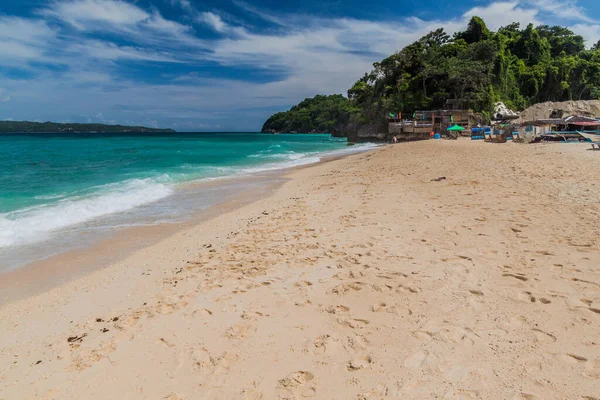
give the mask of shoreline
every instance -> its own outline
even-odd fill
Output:
[[[183,222],[164,222],[128,227],[118,227],[92,243],[64,251],[46,258],[28,263],[7,271],[0,272],[0,307],[15,301],[40,294],[51,289],[125,259],[133,253],[153,245],[175,234],[212,219],[220,215],[266,196],[283,183],[283,174],[267,178],[253,177],[257,182],[258,187],[231,195],[227,200],[196,211]],[[213,182],[196,184],[196,187],[215,186]],[[240,178],[228,178],[230,182]]]
[[[600,373],[599,316],[600,304],[600,227],[600,195],[588,173],[593,176],[598,157],[584,145],[499,145],[466,141],[426,141],[394,145],[291,171],[282,185],[267,196],[176,233],[117,262],[32,297],[0,307],[0,364],[0,390],[6,398],[43,399],[162,398],[173,400],[238,398],[243,399],[279,398],[378,399],[384,397],[415,398],[594,398]]]
[[[370,151],[372,149],[345,155],[325,156],[319,162],[269,171],[263,171],[242,176],[225,177],[205,182],[190,182],[185,184],[186,188],[200,189],[204,188],[211,189],[250,182],[251,188],[247,190],[235,190],[223,201],[195,211],[182,222],[162,222],[145,225],[118,227],[89,243],[54,254],[42,259],[26,263],[6,271],[0,271],[0,308],[13,302],[37,295],[102,268],[120,261],[134,253],[157,243],[175,234],[191,228],[248,204],[267,197],[280,187],[288,180],[287,176],[295,171]]]

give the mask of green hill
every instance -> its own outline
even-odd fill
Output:
[[[306,99],[286,112],[277,113],[270,117],[264,124],[262,130],[263,133],[327,133],[332,131],[339,123],[347,121],[351,115],[361,110],[354,108],[349,100],[345,97],[339,94],[330,96],[318,95],[313,98]]]
[[[419,40],[379,62],[349,89],[347,104],[335,96],[342,112],[337,114],[311,106],[310,100],[306,100],[286,113],[279,113],[270,118],[264,126],[285,131],[301,117],[302,126],[326,128],[334,132],[337,126],[351,126],[355,128],[365,124],[381,124],[388,113],[402,112],[409,116],[414,110],[443,108],[446,99],[463,99],[468,107],[489,116],[496,101],[503,101],[509,108],[520,110],[537,103],[548,101],[585,100],[600,98],[600,42],[590,49],[585,48],[583,37],[563,27],[543,25],[536,27],[530,24],[522,30],[517,22],[501,28],[495,32],[489,30],[481,18],[473,17],[465,31],[450,36],[441,28],[428,34]],[[316,123],[326,119],[327,124]]]

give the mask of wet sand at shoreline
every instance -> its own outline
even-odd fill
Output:
[[[56,255],[0,272],[0,306],[14,301],[33,296],[112,264],[143,248],[150,246],[176,233],[211,219],[226,212],[231,211],[266,196],[285,182],[284,170],[271,173],[237,178],[228,178],[214,181],[186,184],[194,190],[218,190],[224,185],[221,202],[195,212],[187,219],[180,222],[163,223],[115,228],[87,243],[82,243],[74,248],[61,251]],[[236,189],[236,185],[240,185],[244,183],[243,189]]]
[[[493,144],[458,140],[405,143],[294,171],[286,182],[272,194],[177,233],[110,265],[33,297],[10,303],[0,309],[0,399],[79,399],[84,398],[171,399],[290,399],[313,398],[331,399],[430,398],[467,399],[596,399],[600,390],[600,192],[597,188],[598,156],[582,145],[545,145]]]

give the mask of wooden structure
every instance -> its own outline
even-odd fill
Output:
[[[395,136],[400,141],[428,139],[432,137],[432,133],[438,133],[446,137],[457,138],[457,134],[449,135],[448,128],[456,124],[466,129],[458,135],[470,137],[472,127],[484,125],[484,119],[483,115],[464,108],[465,102],[459,99],[450,99],[445,102],[446,109],[440,110],[420,110],[415,112],[410,120],[399,120],[395,118],[388,118],[388,136]]]
[[[410,120],[412,121],[390,122],[388,128],[388,135],[396,137],[399,141],[406,141],[423,140],[431,138],[432,124],[428,123],[420,123]]]

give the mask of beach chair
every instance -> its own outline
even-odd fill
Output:
[[[591,142],[592,150],[600,150],[600,142],[593,142],[592,144]]]
[[[502,133],[500,134],[491,134],[490,137],[490,142],[495,143],[506,143],[507,139],[506,134]]]
[[[521,143],[525,140],[521,138],[518,132],[513,132],[512,135],[512,141],[515,143]]]

